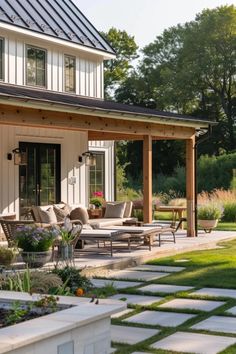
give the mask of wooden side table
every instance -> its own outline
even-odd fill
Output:
[[[88,214],[90,219],[102,218],[103,216],[103,210],[100,208],[96,209],[88,209]]]

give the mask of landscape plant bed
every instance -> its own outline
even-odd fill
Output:
[[[27,302],[16,301],[10,302],[0,302],[0,328],[6,327],[15,324],[43,316],[62,310],[72,307],[72,305],[59,305],[57,302],[59,298],[52,296],[41,296],[37,301]]]

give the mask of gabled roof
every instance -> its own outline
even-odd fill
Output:
[[[72,0],[0,0],[0,22],[2,22],[35,32],[78,44],[91,48],[115,54],[114,50],[89,21],[81,12]]]
[[[148,108],[113,102],[100,99],[89,98],[80,96],[43,90],[34,88],[0,83],[0,101],[3,99],[5,104],[12,102],[14,105],[20,102],[27,104],[46,108],[46,106],[61,109],[67,112],[72,111],[79,113],[83,112],[92,115],[107,116],[138,121],[143,121],[156,123],[171,124],[196,127],[202,127],[210,125],[214,125],[217,123],[197,117],[183,115],[171,112],[160,111]]]

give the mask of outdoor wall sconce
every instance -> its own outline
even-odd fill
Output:
[[[78,162],[81,163],[84,161],[86,166],[95,166],[96,164],[96,158],[92,152],[88,151],[87,151],[83,153],[82,152],[82,157],[81,154],[78,158]]]
[[[8,153],[7,155],[7,159],[11,161],[14,155],[14,165],[27,165],[27,153],[26,151],[22,151],[18,148],[16,148],[12,150],[12,153]]]

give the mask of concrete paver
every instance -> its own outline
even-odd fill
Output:
[[[156,293],[160,292],[161,293],[168,293],[170,294],[182,291],[187,291],[193,289],[193,287],[187,286],[182,286],[163,284],[150,284],[137,289],[140,291],[146,292]]]
[[[185,267],[173,266],[158,265],[154,265],[144,264],[145,265],[141,265],[134,267],[128,269],[133,270],[149,271],[166,272],[173,273],[182,271],[186,269]]]
[[[231,333],[236,334],[236,319],[235,317],[217,316],[211,316],[205,320],[200,322],[196,324],[191,327],[193,329],[200,329],[218,332],[225,333]]]
[[[165,327],[174,327],[179,325],[196,316],[191,314],[177,313],[172,312],[152,311],[145,311],[130,317],[129,318],[124,320],[125,321],[131,323],[137,323],[151,325],[159,325]]]
[[[161,331],[157,330],[144,328],[131,327],[123,326],[111,325],[111,339],[112,341],[120,343],[135,344],[139,342],[143,341],[157,334]]]
[[[113,285],[115,288],[119,289],[123,289],[131,287],[134,287],[142,284],[139,282],[134,282],[122,281],[118,281],[106,279],[92,279],[91,281],[94,286],[94,287],[101,288],[107,285]]]
[[[236,290],[230,289],[212,288],[202,288],[190,294],[192,295],[196,295],[214,297],[227,297],[236,298]]]
[[[193,299],[175,299],[158,306],[162,308],[182,309],[190,309],[204,311],[211,311],[216,308],[225,304],[225,302],[219,301],[198,300]]]
[[[204,334],[194,333],[180,332],[176,332],[176,333],[165,338],[151,345],[151,348],[167,350],[187,353],[202,354],[217,354],[236,342],[236,338],[221,336],[210,335]]]
[[[168,276],[170,274],[168,273],[162,272],[158,272],[138,271],[127,269],[129,270],[123,270],[115,272],[111,272],[108,276],[107,278],[118,279],[128,279],[144,281],[150,281]]]
[[[125,303],[133,305],[147,306],[160,301],[164,299],[161,297],[137,295],[121,294],[116,294],[109,298],[118,300],[122,299]]]

